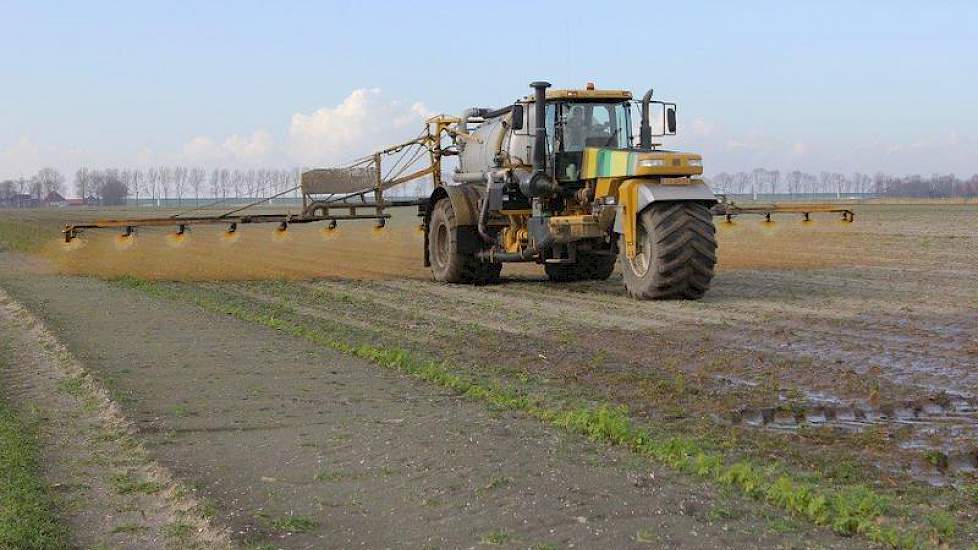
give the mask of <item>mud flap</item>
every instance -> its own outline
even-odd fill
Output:
[[[644,209],[654,202],[692,201],[712,204],[718,202],[711,188],[702,181],[695,179],[684,185],[667,185],[661,183],[656,179],[632,178],[624,180],[618,190],[618,205],[613,229],[615,233],[623,234],[625,242],[625,253],[628,258],[633,258],[637,255],[636,242],[636,224],[639,216]]]

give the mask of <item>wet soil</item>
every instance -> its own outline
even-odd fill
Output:
[[[511,413],[496,412],[446,392],[284,334],[96,280],[37,274],[4,277],[1,284],[37,313],[109,390],[138,429],[139,437],[158,461],[195,488],[197,499],[214,504],[216,522],[229,526],[235,542],[245,545],[271,544],[274,548],[464,548],[499,543],[504,547],[645,547],[649,544],[679,548],[751,547],[852,547],[855,542],[794,521],[765,506],[685,478],[623,452],[608,449]]]

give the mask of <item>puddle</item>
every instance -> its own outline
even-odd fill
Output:
[[[826,427],[844,432],[859,432],[883,426],[893,427],[891,436],[900,439],[899,448],[906,451],[918,453],[926,464],[912,469],[915,476],[933,482],[935,472],[942,475],[975,474],[978,470],[978,400],[971,397],[954,394],[943,393],[932,397],[911,401],[884,404],[874,407],[864,403],[844,403],[822,394],[806,402],[764,407],[747,407],[731,411],[720,421],[728,424],[775,431],[793,431],[806,427]],[[915,475],[918,469],[923,475]]]

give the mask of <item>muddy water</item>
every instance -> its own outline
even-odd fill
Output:
[[[898,438],[901,451],[916,453],[927,458],[927,463],[916,465],[918,475],[937,485],[943,481],[934,474],[973,474],[978,471],[978,399],[954,394],[942,393],[931,397],[909,401],[875,404],[864,401],[851,402],[825,397],[803,403],[782,403],[776,406],[742,408],[731,412],[724,418],[717,418],[719,422],[777,431],[792,431],[810,429],[825,429],[844,432],[863,432],[871,430],[884,430],[889,436]]]

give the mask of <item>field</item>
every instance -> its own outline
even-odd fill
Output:
[[[410,212],[382,231],[347,223],[331,234],[309,226],[278,233],[271,227],[245,226],[231,239],[218,228],[198,228],[184,237],[148,230],[131,240],[93,232],[66,246],[58,233],[66,218],[133,215],[133,211],[0,211],[0,400],[0,420],[19,410],[9,429],[34,449],[47,494],[24,496],[37,503],[36,521],[53,542],[65,534],[82,547],[407,548],[643,548],[730,548],[975,547],[978,525],[978,204],[858,204],[854,225],[819,216],[809,225],[786,217],[769,226],[748,218],[720,228],[719,270],[707,298],[696,302],[637,302],[626,298],[618,274],[604,282],[550,284],[536,266],[505,267],[503,284],[480,287],[435,284],[421,264],[421,235]],[[0,512],[0,543],[18,532]]]

